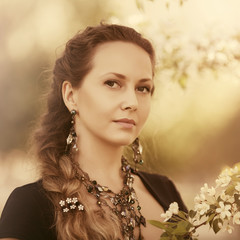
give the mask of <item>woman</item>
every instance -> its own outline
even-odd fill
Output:
[[[158,239],[161,234],[160,230],[149,224],[146,220],[159,219],[162,212],[167,209],[170,203],[176,201],[182,210],[186,210],[180,196],[171,181],[164,177],[159,175],[140,172],[131,168],[123,154],[123,147],[132,143],[135,164],[142,164],[140,144],[138,136],[148,116],[151,102],[151,96],[154,90],[154,84],[153,80],[155,60],[154,52],[151,43],[134,30],[125,26],[100,24],[100,26],[90,27],[73,37],[66,45],[64,53],[56,62],[53,72],[53,80],[51,90],[48,97],[48,108],[43,118],[40,128],[35,135],[37,155],[41,165],[41,179],[37,182],[15,189],[9,198],[3,211],[0,223],[0,239],[20,239],[25,240],[36,239],[95,239]]]

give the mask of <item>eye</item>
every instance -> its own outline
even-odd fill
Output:
[[[108,80],[104,82],[104,84],[111,88],[115,89],[120,87],[120,83],[118,81],[114,80]]]
[[[141,87],[137,87],[137,91],[144,93],[150,93],[151,92],[151,88],[148,86],[139,86]]]

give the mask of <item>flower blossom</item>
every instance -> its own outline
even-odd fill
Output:
[[[205,195],[201,193],[201,194],[196,196],[194,199],[194,203],[197,204],[198,204],[206,200],[206,199]]]
[[[214,196],[216,193],[216,189],[213,187],[212,187],[208,189],[208,195],[210,196]]]
[[[237,174],[238,172],[239,171],[237,166],[233,167],[235,168],[230,168],[230,172],[233,174]]]
[[[220,195],[220,198],[225,202],[234,203],[234,197],[233,197],[224,193],[226,192],[223,190]]]
[[[68,212],[70,210],[68,208],[64,208],[63,211],[64,212]]]
[[[227,231],[230,235],[234,229],[233,224],[240,225],[240,163],[239,166],[232,169],[227,168],[220,174],[216,181],[216,185],[214,187],[210,187],[206,182],[202,188],[201,188],[199,193],[194,199],[194,208],[188,212],[189,216],[178,209],[178,204],[174,202],[175,203],[170,204],[169,209],[160,216],[164,218],[164,223],[170,219],[173,220],[170,224],[162,224],[158,227],[167,232],[166,236],[166,240],[175,239],[182,239],[182,235],[194,237],[198,240],[198,236],[195,237],[196,229],[203,225],[209,224],[216,234],[219,231]],[[190,227],[187,229],[181,229],[182,232],[174,231],[182,224]]]
[[[61,200],[59,203],[62,208],[65,204],[65,201]]]
[[[231,205],[228,204],[224,205],[224,202],[220,201],[219,204],[219,208],[216,209],[216,212],[219,213],[220,213],[220,217],[223,219],[227,218],[225,217],[229,218],[231,216],[231,212],[229,210],[231,209]]]
[[[73,198],[72,199],[72,203],[76,204],[78,201],[79,200],[75,197]]]
[[[232,233],[234,228],[232,226],[228,225],[227,224],[226,229],[230,235]]]
[[[200,193],[204,195],[205,194],[206,194],[212,197],[213,196],[216,194],[216,189],[213,187],[209,188],[207,183],[206,182],[202,188],[201,187]]]
[[[165,221],[169,220],[172,216],[174,214],[178,214],[179,210],[179,207],[177,202],[174,202],[170,204],[169,208],[165,213],[161,214],[161,217],[164,218],[164,222]]]
[[[203,202],[195,205],[195,210],[199,212],[200,215],[202,215],[206,213],[210,208],[209,204],[205,203],[207,202]]]
[[[233,223],[236,224],[240,225],[240,212],[236,212],[238,213],[234,214],[233,219]]]
[[[239,181],[235,187],[235,188],[239,193],[240,191],[240,184]]]
[[[217,186],[225,187],[230,183],[231,179],[231,177],[229,175],[225,174],[221,174],[217,180],[216,178],[216,182]]]
[[[206,182],[202,188],[201,186],[200,192],[204,194],[207,193],[209,188],[207,183]]]
[[[178,203],[176,202],[174,202],[170,204],[169,211],[170,211],[174,214],[178,214],[179,208]]]

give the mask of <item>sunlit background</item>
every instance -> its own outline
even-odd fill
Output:
[[[157,73],[155,78],[156,90],[153,99],[151,115],[141,137],[144,148],[145,168],[149,171],[153,171],[169,176],[176,184],[189,208],[193,207],[193,198],[205,182],[212,184],[221,170],[226,166],[231,166],[240,161],[240,19],[239,11],[240,7],[239,0],[123,0],[23,0],[0,0],[0,9],[0,120],[0,213],[10,192],[17,186],[36,180],[38,177],[35,159],[29,152],[31,144],[28,140],[41,113],[44,109],[44,99],[41,97],[48,87],[47,73],[62,50],[66,41],[88,25],[94,25],[102,21],[113,23],[125,24],[135,28],[151,40],[157,51],[158,60]],[[237,240],[240,233],[237,226],[233,234],[223,233],[215,235],[206,228],[200,231],[200,240],[210,240],[214,239],[223,240],[229,239]]]

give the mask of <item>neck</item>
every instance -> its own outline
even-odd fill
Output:
[[[85,139],[83,141],[79,141],[78,145],[79,151],[76,155],[77,160],[82,170],[87,173],[92,180],[97,180],[100,184],[105,185],[111,187],[111,185],[115,186],[116,190],[122,186],[122,178],[120,168],[121,170],[121,159],[123,152],[123,147],[119,146],[115,146],[100,140],[98,141],[92,141]]]

